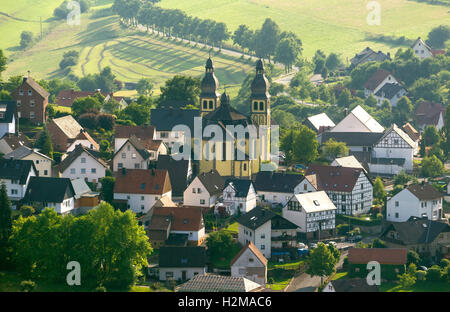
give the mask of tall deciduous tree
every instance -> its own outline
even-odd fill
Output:
[[[345,142],[340,142],[333,140],[335,139],[331,139],[326,142],[322,148],[322,150],[324,157],[330,160],[334,160],[335,158],[347,156],[349,152],[349,150]]]
[[[434,28],[429,32],[428,37],[427,43],[436,49],[437,48],[444,48],[445,46],[445,42],[450,39],[450,27],[447,25],[441,25],[439,26]]]
[[[5,247],[11,233],[12,228],[11,213],[12,213],[11,202],[7,194],[6,184],[1,183],[0,192],[0,249]]]
[[[260,30],[256,39],[256,52],[258,56],[264,58],[268,58],[270,64],[271,55],[272,57],[275,53],[275,49],[279,42],[281,33],[278,25],[271,19],[267,18],[263,24]]]
[[[199,98],[200,92],[200,79],[187,76],[177,75],[172,78],[166,81],[164,86],[161,87],[161,94],[159,99],[160,105],[164,105],[169,102],[172,107],[178,103],[184,103],[184,105],[190,104],[194,105],[198,105]]]
[[[321,280],[321,285],[323,282],[323,277],[331,274],[334,272],[334,268],[339,259],[336,259],[333,254],[329,249],[324,243],[318,243],[317,247],[311,251],[309,256],[306,261],[308,265],[308,268],[306,272],[312,276],[320,276]]]
[[[0,78],[2,73],[2,72],[6,70],[7,59],[5,55],[4,54],[2,49],[0,49]]]

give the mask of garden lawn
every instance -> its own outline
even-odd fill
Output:
[[[379,287],[380,291],[385,292],[450,292],[450,283],[442,282],[437,282],[417,281],[412,287],[405,289],[400,285],[396,283],[392,282],[382,283]]]

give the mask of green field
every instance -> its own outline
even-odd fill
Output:
[[[64,76],[58,65],[64,53],[70,50],[77,50],[80,54],[79,62],[73,69],[73,73],[78,76],[97,73],[106,66],[110,66],[119,80],[126,82],[136,82],[143,77],[153,79],[156,91],[168,79],[177,74],[182,74],[198,77],[203,75],[205,62],[209,52],[200,46],[196,47],[140,32],[127,30],[121,27],[117,16],[96,17],[96,11],[105,7],[104,3],[91,9],[90,13],[81,15],[81,26],[71,26],[63,21],[51,21],[47,23],[44,38],[25,51],[20,51],[18,47],[20,32],[29,28],[21,28],[12,34],[7,33],[13,19],[2,16],[9,21],[0,23],[0,32],[6,31],[7,39],[5,45],[10,45],[5,50],[9,60],[8,67],[3,77],[25,74],[29,69],[33,77],[40,79],[60,78]],[[222,86],[226,85],[230,87],[230,93],[237,93],[238,88],[248,73],[253,70],[253,65],[239,59],[215,53],[213,55],[217,75]],[[52,14],[53,8],[59,5],[59,0],[53,2],[52,6],[46,2],[48,17]],[[30,28],[36,35],[39,31],[39,23]],[[18,13],[14,9],[7,13],[11,15]],[[17,2],[26,3],[26,0],[17,0]],[[24,26],[26,22],[21,22],[20,27]]]
[[[407,0],[378,0],[381,6],[381,25],[368,26],[366,19],[369,12],[366,8],[368,1],[354,0],[276,0],[191,0],[187,1],[173,0],[162,0],[159,5],[165,8],[180,9],[191,15],[203,18],[207,18],[226,23],[230,30],[234,30],[241,24],[245,24],[254,29],[260,28],[265,18],[269,17],[276,21],[283,31],[294,31],[303,40],[304,56],[311,57],[318,48],[328,52],[340,53],[345,57],[351,57],[357,52],[369,45],[375,50],[380,49],[386,52],[397,50],[394,46],[367,41],[367,34],[404,36],[410,39],[415,39],[419,36],[425,38],[429,31],[434,27],[441,24],[450,24],[450,19],[448,15],[448,7],[436,5],[430,5]]]

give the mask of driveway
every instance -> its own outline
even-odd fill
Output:
[[[293,279],[288,287],[286,291],[289,292],[315,292],[320,285],[321,280],[320,277],[316,276],[313,277],[306,273],[303,273]],[[343,251],[341,255],[340,259],[336,266],[336,270],[342,268],[344,258],[348,255],[348,251]]]

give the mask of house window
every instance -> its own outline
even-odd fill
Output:
[[[252,258],[247,259],[250,261],[248,262],[254,262],[254,259]]]
[[[96,168],[91,168],[91,173],[95,174],[96,172]]]
[[[365,189],[364,188],[364,184],[362,182],[361,186],[361,190]]]
[[[86,163],[86,158],[82,157],[84,158],[81,158],[81,163]]]
[[[132,159],[136,159],[137,156],[134,152],[132,155]]]
[[[127,151],[130,151],[131,147],[130,149],[130,145],[127,145]]]
[[[35,105],[35,101],[34,100],[30,100],[30,107],[34,107]]]
[[[86,174],[86,169],[84,168],[81,169],[81,174]]]
[[[361,194],[361,199],[364,199],[364,194]]]
[[[140,169],[140,164],[138,163],[137,162],[134,166],[135,169]]]
[[[144,199],[144,196],[141,196],[141,201],[145,200]]]
[[[344,195],[342,195],[341,198],[342,201],[346,201],[346,196]]]
[[[30,113],[30,119],[34,119],[35,118],[35,114],[32,110]]]
[[[304,189],[306,192],[307,188],[307,184],[304,184]]]
[[[397,213],[399,212],[395,213],[395,218],[399,218],[399,213]]]
[[[195,195],[196,192],[196,188],[193,188],[192,191]]]
[[[44,175],[48,175],[48,170],[44,170]]]
[[[395,207],[399,207],[399,202],[397,201],[395,201]]]
[[[265,245],[261,245],[261,250],[265,250]]]
[[[32,96],[32,90],[28,90],[28,96]]]
[[[123,168],[123,163],[118,163],[118,167],[119,169]]]
[[[17,100],[17,106],[20,107],[21,105],[21,100]]]
[[[198,194],[202,193],[201,188],[198,188],[197,191]]]
[[[203,204],[201,205],[205,204],[205,200],[203,199],[201,199],[200,202],[200,204]]]
[[[125,159],[126,157],[126,153],[122,153],[122,159]]]
[[[141,210],[144,210],[145,208],[145,206],[143,205],[141,205]]]
[[[76,169],[75,168],[71,168],[70,171],[71,174],[75,174],[76,173]]]
[[[20,90],[19,93],[20,96],[23,96],[24,93],[23,90]]]
[[[261,234],[261,239],[265,239],[265,234]]]
[[[18,190],[16,189],[11,189],[11,194],[13,195],[17,195],[18,194]]]
[[[172,272],[166,272],[166,279],[173,279],[174,273]]]

